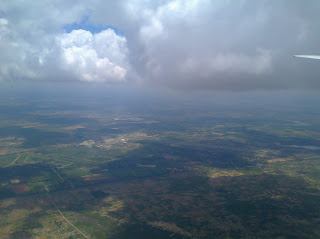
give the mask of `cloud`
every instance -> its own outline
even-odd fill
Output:
[[[313,62],[292,58],[292,54],[318,54],[320,31],[317,25],[320,19],[318,12],[320,1],[312,0],[306,4],[299,1],[275,0],[248,1],[192,0],[157,0],[153,1],[135,0],[104,1],[100,0],[80,1],[56,1],[48,3],[38,0],[28,2],[4,0],[0,5],[0,80],[22,79],[57,80],[76,80],[94,82],[139,84],[158,87],[193,90],[195,89],[218,90],[285,89],[292,88],[320,88],[319,73],[319,62]],[[96,33],[90,32],[90,26],[100,26],[106,30]],[[79,29],[66,33],[65,26],[75,24]]]
[[[42,44],[33,44],[34,40],[30,41],[17,37],[7,26],[9,22],[5,19],[0,19],[0,26],[1,40],[0,47],[2,51],[0,70],[0,78],[9,80],[16,79],[41,79],[60,80],[76,80],[92,82],[106,82],[113,83],[126,81],[127,72],[130,68],[127,58],[128,50],[126,44],[126,38],[118,35],[111,29],[107,29],[95,34],[85,30],[74,30],[70,33],[57,33],[49,36],[45,34],[40,37],[43,42]],[[36,37],[35,41],[40,40]]]
[[[188,58],[181,62],[180,67],[176,70],[184,74],[188,75],[192,74],[195,78],[198,74],[198,77],[206,77],[217,74],[225,72],[240,74],[244,73],[245,74],[258,75],[267,73],[272,71],[272,67],[271,63],[272,59],[270,52],[262,49],[258,49],[256,54],[252,56],[245,55],[241,54],[218,54],[212,57],[199,59]]]
[[[125,37],[119,36],[112,29],[108,29],[94,35],[90,32],[85,30],[74,30],[68,34],[64,34],[58,37],[58,45],[61,49],[61,65],[64,71],[72,70],[75,77],[82,81],[95,82],[124,82],[126,78],[128,64],[127,61],[127,50]]]
[[[256,2],[248,1],[210,1],[202,0],[188,1],[177,0],[173,1],[166,1],[148,8],[138,8],[138,15],[145,17],[140,21],[140,27],[138,33],[134,31],[132,39],[138,39],[136,45],[142,45],[140,53],[143,57],[133,63],[143,77],[148,83],[160,86],[180,89],[245,90],[249,89],[306,88],[310,87],[314,79],[310,72],[316,73],[317,69],[313,65],[300,64],[292,60],[291,56],[300,49],[316,51],[313,37],[316,33],[320,37],[319,31],[315,27],[318,18],[315,14],[311,17],[304,13],[314,13],[312,6],[320,5],[313,0],[308,7],[304,7],[306,12],[301,11],[302,5],[297,2],[290,4],[286,1],[260,1]],[[309,72],[310,76],[301,78],[300,72]]]

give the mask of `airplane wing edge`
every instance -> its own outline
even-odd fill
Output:
[[[295,55],[292,57],[305,58],[312,59],[316,59],[320,60],[320,55]]]

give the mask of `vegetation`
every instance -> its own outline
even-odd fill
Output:
[[[65,105],[49,100],[23,100],[23,108],[19,98],[9,101],[1,97],[0,106],[4,113],[0,119],[0,228],[1,238],[164,238],[320,238],[320,226],[320,124],[317,119],[320,113],[316,108],[308,111],[297,106],[293,108],[266,108],[262,111],[256,107],[221,108],[217,105],[209,107],[193,106],[170,102],[170,107],[163,105],[149,114],[148,109],[127,103],[119,106],[113,102],[102,104],[74,100]]]

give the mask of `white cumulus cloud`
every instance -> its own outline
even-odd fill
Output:
[[[61,46],[61,66],[64,71],[72,71],[73,75],[77,77],[79,80],[93,82],[121,82],[126,80],[127,69],[128,65],[127,58],[127,50],[125,37],[119,36],[110,28],[99,33],[95,34],[85,30],[74,30],[70,33],[64,34],[58,37],[57,41],[60,48]]]

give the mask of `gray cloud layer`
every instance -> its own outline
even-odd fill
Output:
[[[98,0],[78,1],[15,1],[3,0],[0,4],[0,80],[24,79],[58,80],[76,80],[93,82],[122,83],[149,85],[159,87],[179,89],[237,90],[303,88],[320,88],[320,62],[292,58],[292,54],[320,54],[320,30],[317,25],[320,19],[320,2],[316,0],[307,2],[283,0],[239,1],[217,0],[160,0],[156,1],[134,0],[102,1]],[[64,26],[74,24],[85,24],[104,26],[105,30],[95,34],[81,28],[66,34]],[[119,29],[124,35],[119,34],[107,26]]]

